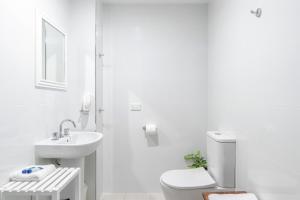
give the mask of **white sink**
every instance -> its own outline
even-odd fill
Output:
[[[53,140],[50,138],[39,142],[35,144],[35,150],[37,155],[42,158],[51,158],[70,159],[81,158],[91,154],[91,153],[95,152],[101,141],[103,137],[103,133],[93,132],[79,132],[70,132],[70,136],[62,138],[58,140]]]

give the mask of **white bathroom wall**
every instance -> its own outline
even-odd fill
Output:
[[[94,0],[1,0],[0,3],[0,27],[1,32],[0,43],[0,64],[1,68],[0,79],[0,120],[0,184],[6,183],[9,172],[17,168],[25,165],[34,163],[34,143],[47,137],[50,137],[52,132],[57,131],[58,127],[60,121],[66,118],[70,118],[78,122],[80,114],[81,102],[82,95],[86,92],[94,92],[94,77],[93,73],[94,67],[94,45],[95,31]],[[65,29],[68,35],[68,89],[66,92],[60,91],[39,89],[35,88],[35,10],[36,8],[45,13],[59,25]],[[88,116],[83,117],[80,123],[79,129],[94,129],[95,127],[93,112]]]
[[[104,5],[104,106],[105,111],[104,120],[104,132],[105,136],[104,147],[104,192],[160,192],[159,177],[163,172],[170,169],[185,168],[185,164],[183,160],[184,155],[198,149],[205,151],[205,139],[207,104],[207,5]],[[150,122],[156,123],[159,131],[158,140],[146,138],[142,129],[143,125]],[[130,103],[142,103],[142,112],[134,112],[129,110]]]
[[[299,77],[300,71],[300,36],[300,29],[298,25],[300,2],[295,0],[213,0],[209,7],[209,90],[209,130],[231,130],[237,133],[237,184],[240,189],[256,192],[261,200],[300,200],[300,158],[298,154],[299,150],[300,98],[300,81]],[[262,18],[258,18],[250,14],[250,10],[261,6],[263,10]]]
[[[68,50],[70,55],[69,64],[70,67],[78,68],[78,71],[73,81],[76,86],[74,89],[81,93],[91,95],[92,99],[90,112],[88,116],[84,115],[81,116],[80,124],[81,128],[89,129],[95,131],[95,36],[96,0],[69,0],[71,11],[71,15],[69,20],[70,28],[70,42]],[[82,94],[77,100],[79,103],[82,99]],[[73,110],[77,113],[78,113],[78,110]]]

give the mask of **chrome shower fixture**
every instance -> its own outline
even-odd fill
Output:
[[[262,9],[261,8],[257,8],[254,12],[254,10],[251,10],[251,14],[253,14],[257,17],[260,18],[262,14]]]

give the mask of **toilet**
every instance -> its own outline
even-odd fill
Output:
[[[236,140],[234,136],[229,132],[213,131],[209,131],[207,134],[207,152],[208,172],[204,168],[190,169],[171,170],[162,174],[160,180],[161,187],[166,200],[203,200],[202,193],[208,191],[212,192],[219,191],[230,191],[234,190],[235,186]]]

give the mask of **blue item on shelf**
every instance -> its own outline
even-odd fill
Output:
[[[29,174],[39,171],[43,169],[42,167],[29,167],[31,168],[24,169],[22,170],[22,174]]]

